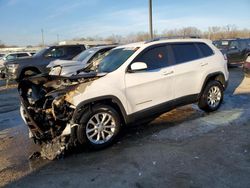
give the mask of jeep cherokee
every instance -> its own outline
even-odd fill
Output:
[[[229,75],[227,67],[227,63],[222,54],[212,43],[210,40],[200,39],[172,39],[160,40],[151,41],[129,44],[112,49],[108,55],[101,61],[96,71],[69,77],[48,76],[38,76],[23,80],[19,85],[19,89],[21,102],[21,113],[24,120],[28,126],[30,131],[30,135],[34,140],[42,145],[43,150],[56,151],[54,155],[45,156],[50,159],[54,159],[58,154],[63,152],[68,147],[79,143],[93,149],[98,149],[103,148],[115,142],[122,127],[128,124],[134,123],[147,118],[153,118],[179,106],[198,102],[199,108],[207,112],[211,112],[217,110],[220,106],[223,100],[223,95],[227,85]]]

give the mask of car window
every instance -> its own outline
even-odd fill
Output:
[[[18,59],[20,57],[25,57],[30,56],[26,53],[21,53],[17,54]]]
[[[6,59],[9,60],[13,60],[17,58],[16,55],[17,54],[9,54],[11,55],[7,55]]]
[[[239,42],[241,50],[242,49],[246,49],[247,47],[247,40],[240,40]]]
[[[97,71],[100,73],[109,73],[114,71],[122,65],[128,58],[134,54],[134,52],[138,50],[138,48],[131,48],[127,47],[129,48],[120,48],[112,50],[109,54],[102,59],[100,63]]]
[[[79,46],[69,46],[71,47],[67,47],[67,51],[68,55],[73,56],[75,56],[82,52],[82,48]]]
[[[59,58],[65,56],[65,53],[64,48],[60,47],[62,48],[54,47],[56,48],[51,48],[50,50],[46,55],[46,57]]]
[[[135,60],[138,62],[143,62],[147,64],[147,70],[152,70],[162,68],[168,66],[168,59],[167,46],[163,45],[165,46],[154,47],[153,49],[150,49],[145,52],[142,52],[144,53]]]
[[[247,48],[250,48],[250,39],[247,39]]]
[[[175,59],[175,63],[177,64],[190,61],[195,60],[200,58],[200,54],[199,54],[198,50],[194,44],[195,43],[178,43],[176,44],[171,44],[171,48],[172,47]]]
[[[204,43],[196,43],[201,52],[203,57],[207,57],[213,55],[213,51],[209,46]]]
[[[236,41],[231,41],[230,45],[230,49],[239,48],[239,43],[235,40]]]

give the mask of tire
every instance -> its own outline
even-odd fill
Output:
[[[92,110],[90,110],[83,112],[79,125],[77,129],[77,138],[78,142],[89,149],[93,149],[95,150],[102,149],[115,143],[117,139],[121,129],[121,120],[120,116],[115,109],[110,106],[106,105],[97,105],[92,108]],[[102,124],[98,124],[98,120],[99,118],[99,122],[104,121],[104,123]],[[99,141],[98,138],[98,134],[99,136]],[[106,122],[106,126],[105,128],[105,124]]]
[[[207,112],[212,112],[217,110],[220,106],[223,100],[224,94],[224,89],[221,83],[215,80],[208,82],[204,90],[203,91],[201,96],[198,102],[198,104],[199,108]]]

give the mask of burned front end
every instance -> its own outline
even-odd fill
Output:
[[[37,76],[24,80],[19,83],[18,90],[20,95],[21,105],[21,112],[22,116],[30,131],[30,136],[34,139],[35,143],[40,144],[42,148],[41,153],[43,156],[49,159],[53,159],[61,155],[71,142],[70,131],[66,130],[71,121],[76,107],[69,103],[69,93],[73,92],[82,84],[87,83],[96,79],[96,75],[92,74],[93,75],[88,75],[73,77],[63,77],[44,75]]]

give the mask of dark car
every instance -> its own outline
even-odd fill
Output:
[[[226,40],[221,40],[215,41],[213,42],[215,46],[220,49],[223,54],[226,55],[226,56],[228,60],[228,64],[229,66],[236,65],[240,65],[244,63],[248,56],[250,56],[250,39],[224,39]]]
[[[62,45],[58,46],[53,46],[47,47],[41,50],[31,57],[18,59],[13,61],[6,62],[5,65],[5,77],[10,80],[15,80],[19,81],[25,77],[36,74],[48,72],[47,68],[45,67],[52,61],[58,59],[69,60],[71,59],[86,49],[84,45]]]
[[[250,77],[250,56],[248,56],[248,57],[244,63],[243,68],[243,69],[245,73],[246,78],[247,77]]]

